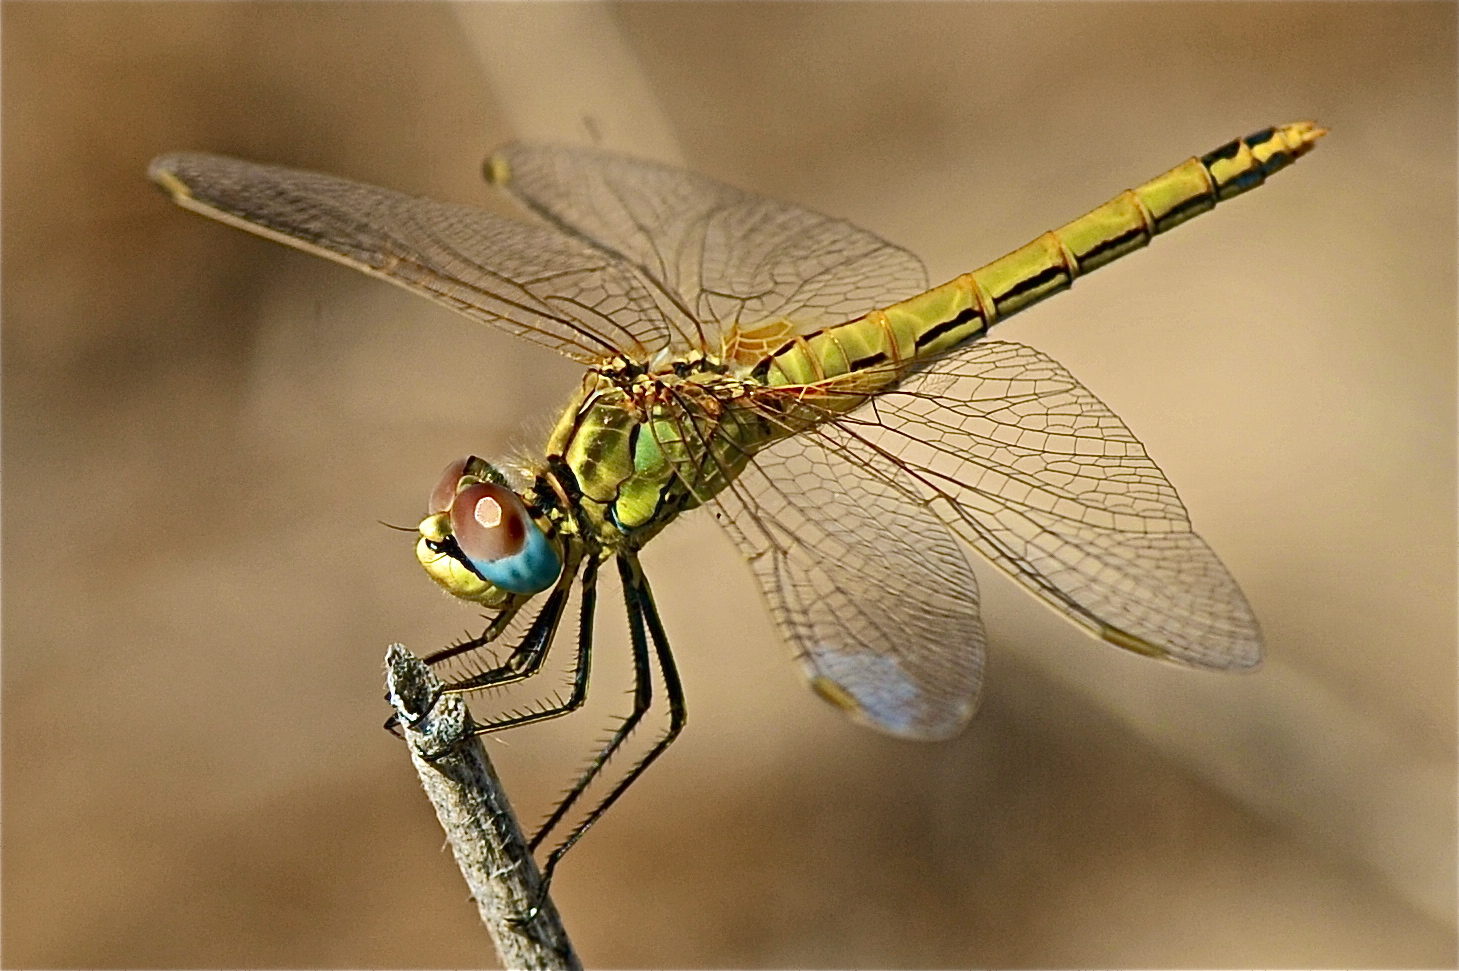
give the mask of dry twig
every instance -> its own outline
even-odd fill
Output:
[[[543,893],[540,874],[501,784],[477,737],[468,736],[466,705],[457,695],[440,696],[441,684],[421,660],[397,643],[387,653],[387,692],[400,718],[415,766],[444,830],[505,968],[580,971],[581,966],[550,897]],[[539,908],[530,921],[521,920],[535,905]]]

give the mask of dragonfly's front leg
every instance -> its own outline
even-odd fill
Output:
[[[581,605],[579,634],[571,693],[565,701],[536,710],[514,714],[482,724],[473,724],[470,731],[474,735],[481,735],[555,718],[576,710],[583,705],[588,690],[592,652],[592,635],[596,601],[596,583],[599,561],[597,557],[589,557],[584,565],[581,580]],[[447,685],[445,690],[457,690],[457,685]],[[524,647],[531,636],[530,630],[528,638],[524,638]],[[559,617],[563,609],[558,606]]]
[[[482,648],[498,639],[520,610],[531,598],[523,596],[514,596],[511,602],[501,609],[481,635],[463,640],[428,656],[424,660],[427,665],[433,666],[454,657]],[[383,727],[398,737],[403,737],[400,732],[401,716],[396,711],[385,722]],[[430,712],[439,698],[438,693],[421,711]]]
[[[553,640],[566,605],[568,588],[581,560],[576,558],[568,563],[556,587],[533,624],[506,663],[476,676],[441,686],[441,693],[463,693],[514,682],[530,676],[540,667]],[[585,702],[589,681],[592,647],[592,629],[596,598],[596,582],[599,559],[595,556],[588,558],[582,571],[580,633],[575,660],[572,691],[565,701],[538,709],[518,713],[483,723],[471,722],[467,728],[470,735],[482,735],[558,717],[576,710]],[[386,727],[394,733],[398,715],[387,722]],[[432,710],[439,695],[422,709],[427,712]],[[431,762],[444,752],[426,758]]]
[[[432,666],[454,657],[479,649],[497,640],[524,606],[530,601],[531,596],[515,595],[507,605],[499,610],[486,629],[478,636],[468,638],[435,652],[424,659],[425,663]]]
[[[460,693],[515,683],[529,678],[538,672],[544,662],[569,598],[571,584],[577,573],[582,558],[575,556],[564,564],[558,579],[542,609],[520,643],[502,663],[463,680],[446,684],[444,691]],[[493,640],[520,609],[521,604],[512,604],[502,611],[506,617],[498,616],[479,640],[483,645]],[[463,645],[458,645],[431,656],[426,663],[433,663],[469,650]],[[590,571],[595,577],[596,563]]]
[[[433,666],[449,659],[481,648],[493,642],[500,637],[520,610],[532,598],[525,596],[514,596],[510,602],[498,612],[486,629],[478,636],[466,639],[434,653],[424,659],[426,664]],[[395,712],[386,721],[383,727],[388,731],[399,736],[400,715]],[[422,710],[429,712],[434,707],[435,699]]]

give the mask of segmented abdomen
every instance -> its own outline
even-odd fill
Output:
[[[825,391],[825,408],[849,411],[869,395],[892,386],[912,371],[961,344],[982,336],[993,324],[1071,286],[1074,279],[1148,244],[1152,238],[1226,200],[1261,185],[1267,177],[1304,155],[1326,131],[1308,121],[1261,131],[1231,142],[1202,157],[1193,158],[994,262],[907,300],[849,322],[790,339],[752,368],[752,375],[771,386],[818,386]]]

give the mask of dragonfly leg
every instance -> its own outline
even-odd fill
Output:
[[[502,663],[470,677],[444,685],[444,692],[461,693],[520,682],[539,672],[556,634],[557,628],[566,606],[572,581],[577,572],[579,560],[565,565],[559,578],[547,601],[520,643]],[[429,659],[428,664],[448,652],[443,651]],[[450,653],[461,653],[455,648],[449,648]],[[591,572],[595,578],[596,567]]]
[[[557,865],[566,853],[668,747],[682,731],[687,719],[687,709],[676,665],[649,586],[636,557],[631,554],[619,554],[618,563],[629,611],[631,633],[634,643],[636,684],[634,712],[615,733],[614,738],[594,761],[571,793],[530,843],[535,849],[550,829],[559,822],[568,809],[640,720],[651,699],[650,665],[644,633],[646,625],[663,678],[669,711],[669,725],[664,733],[597,806],[583,818],[549,855],[543,867],[543,887],[547,886]]]
[[[569,791],[553,810],[528,843],[534,851],[562,821],[617,750],[634,730],[650,708],[652,701],[651,661],[643,618],[630,584],[629,573],[624,557],[618,556],[618,563],[627,609],[635,676],[633,708],[629,715],[617,726],[607,743],[592,759]]]
[[[515,596],[508,605],[500,610],[485,630],[478,636],[466,639],[433,653],[424,659],[426,664],[434,665],[453,657],[479,649],[499,638],[519,611],[531,598],[526,596]]]
[[[592,633],[596,602],[596,584],[599,561],[595,556],[587,560],[580,581],[582,595],[579,636],[574,670],[572,691],[566,700],[558,704],[507,716],[481,724],[474,724],[471,729],[472,735],[482,735],[562,716],[580,708],[585,701],[588,689],[592,652]]]

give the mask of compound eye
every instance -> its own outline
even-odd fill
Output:
[[[447,466],[430,496],[428,510],[430,516],[443,513],[450,509],[455,499],[458,482],[465,473],[470,457],[456,460]]]
[[[533,594],[546,589],[559,577],[562,564],[560,555],[528,512],[521,498],[509,488],[492,482],[479,482],[462,489],[455,497],[449,512],[452,534],[461,553],[478,576],[501,589],[517,594]]]
[[[455,496],[450,508],[452,531],[461,550],[474,564],[483,565],[522,553],[530,529],[537,530],[520,498],[509,488],[490,482],[481,482],[467,487]]]

